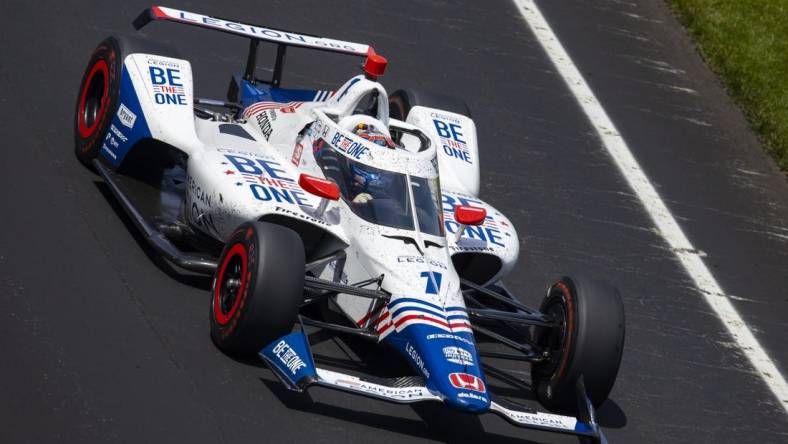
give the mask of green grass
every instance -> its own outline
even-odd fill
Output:
[[[669,0],[681,21],[688,27],[705,58],[712,68],[726,83],[732,96],[742,107],[753,127],[757,131],[782,170],[788,173],[788,0]]]

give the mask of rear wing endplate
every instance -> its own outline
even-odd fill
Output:
[[[257,46],[260,41],[278,44],[277,58],[273,77],[270,83],[274,86],[279,86],[286,47],[293,46],[345,54],[354,56],[365,57],[376,52],[368,45],[298,33],[228,20],[161,6],[153,6],[143,11],[133,22],[133,26],[137,31],[152,21],[161,20],[201,27],[244,37],[250,39],[250,48],[244,78],[253,82]]]

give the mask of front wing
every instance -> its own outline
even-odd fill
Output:
[[[363,378],[316,367],[313,360],[306,335],[301,331],[295,332],[276,340],[260,351],[259,355],[270,368],[289,389],[300,392],[312,386],[319,386],[401,404],[435,401],[442,402],[443,398],[427,389],[421,377],[381,378]],[[578,398],[583,419],[531,410],[520,407],[507,406],[504,400],[493,400],[488,411],[497,414],[515,426],[538,430],[568,434],[589,438],[592,442],[601,443],[607,442],[595,420],[593,408],[586,395],[582,379],[578,383]]]

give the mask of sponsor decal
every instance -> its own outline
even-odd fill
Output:
[[[307,366],[307,365],[304,361],[297,353],[286,341],[282,340],[273,348],[272,352],[293,375],[296,375],[299,370]]]
[[[244,35],[282,43],[289,43],[320,48],[324,48],[359,54],[367,53],[367,46],[343,41],[300,34],[230,21],[165,7],[155,7],[157,13],[184,22],[190,22],[201,26]]]
[[[189,175],[188,181],[191,192],[190,196],[192,200],[197,199],[205,205],[210,208],[212,206],[212,202],[211,195],[207,192]]]
[[[257,124],[266,140],[269,140],[273,130],[269,116],[267,111],[262,111],[264,112],[259,113],[256,117]]]
[[[153,90],[154,102],[160,105],[187,105],[187,101],[179,67],[171,67],[149,66],[149,74]]]
[[[128,108],[122,103],[121,103],[117,112],[117,116],[122,124],[130,129],[132,129],[136,120],[137,116]]]
[[[459,398],[467,398],[476,400],[484,402],[488,401],[486,397],[479,395],[476,394],[472,392],[461,392],[457,394],[458,399]]]
[[[116,154],[112,151],[109,148],[106,144],[107,143],[103,143],[102,146],[101,150],[108,154],[111,158],[116,160],[117,158]]]
[[[443,269],[445,270],[449,268],[447,266],[445,263],[432,259],[421,256],[398,256],[397,261],[399,263],[409,263],[428,264],[431,266]]]
[[[295,180],[288,176],[281,164],[275,161],[254,157],[254,158],[236,155],[224,154],[224,156],[235,169],[229,169],[224,172],[227,176],[232,176],[238,186],[243,186],[249,189],[253,197],[257,200],[267,202],[285,203],[307,207],[313,207],[309,202],[306,192],[299,187]],[[240,173],[237,177],[235,172]]]
[[[300,212],[294,211],[278,206],[275,207],[275,211],[310,222],[321,225],[326,226],[329,225],[322,220],[313,217]]]
[[[437,295],[440,289],[442,280],[442,274],[438,272],[425,271],[420,274],[420,277],[426,278],[426,284],[425,293]]]
[[[213,220],[213,216],[205,211],[204,209],[200,208],[196,202],[192,201],[190,209],[190,218],[194,224],[209,231],[214,233],[218,233],[218,231]]]
[[[173,68],[180,69],[180,64],[178,61],[161,59],[159,58],[149,57],[146,61],[148,65],[153,66],[157,66],[167,68]]]
[[[484,383],[481,378],[477,377],[477,376],[465,373],[450,373],[449,378],[450,382],[454,388],[472,390],[481,393],[486,393],[486,388]]]
[[[236,149],[226,148],[217,148],[217,152],[225,154],[237,154],[242,156],[260,158],[260,159],[271,160],[275,157],[262,154],[254,153],[246,151]]]
[[[504,414],[516,422],[525,424],[562,429],[569,430],[574,430],[578,420],[572,417],[540,412],[533,413],[529,412],[523,412],[510,410],[500,406],[496,407],[504,413]]]
[[[338,385],[386,398],[405,400],[416,398],[422,398],[430,395],[426,388],[422,387],[388,387],[356,380],[339,379],[334,382]]]
[[[496,251],[493,247],[473,246],[468,246],[464,245],[462,246],[448,246],[451,251],[474,252],[492,252]]]
[[[337,131],[333,136],[330,144],[335,148],[356,159],[360,159],[362,155],[368,154],[369,148],[361,143],[357,142]]]
[[[299,166],[303,150],[303,144],[300,142],[296,142],[291,160],[292,164],[297,167]]]
[[[110,132],[116,137],[123,143],[127,142],[128,138],[113,124],[111,124],[110,127]]]
[[[469,345],[474,346],[473,342],[461,336],[452,334],[440,333],[432,334],[426,336],[426,340],[443,339],[456,340],[465,343]]]
[[[453,346],[443,347],[443,354],[447,361],[453,363],[461,365],[472,366],[474,365],[474,360],[472,354],[466,350],[462,348]]]
[[[112,132],[108,132],[105,137],[105,144],[108,143],[113,148],[112,152],[113,151],[119,147],[119,143],[118,142],[113,136]]]
[[[431,112],[429,115],[431,118],[440,120],[445,121],[459,125],[460,124],[460,120],[456,117],[448,115],[448,114],[436,112]]]
[[[463,138],[462,128],[459,123],[447,122],[437,119],[432,119],[441,143],[443,151],[447,155],[464,161],[467,163],[472,163],[470,156],[470,151],[465,140]]]
[[[125,157],[130,148],[140,139],[150,136],[149,128],[142,110],[128,70],[123,69],[121,77],[121,86],[118,101],[118,107],[112,115],[108,130],[104,137],[107,137],[101,148],[101,156],[108,160],[111,165],[118,166]]]
[[[425,376],[426,378],[430,379],[430,374],[429,370],[425,367],[425,363],[419,354],[413,346],[408,342],[405,348],[406,353],[410,356],[414,363]]]
[[[314,139],[322,138],[325,139],[329,131],[329,126],[322,122],[323,121],[318,120],[311,125],[310,126],[307,131],[307,135],[308,135]]]

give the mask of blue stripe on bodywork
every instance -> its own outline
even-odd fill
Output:
[[[390,310],[395,306],[402,303],[406,302],[413,303],[430,307],[443,313],[444,309],[437,305],[414,298],[397,298],[388,304]]]
[[[446,316],[445,313],[438,312],[424,307],[420,307],[411,305],[406,305],[404,306],[400,306],[390,310],[392,318],[397,316],[400,313],[406,311],[416,311],[425,313],[433,316],[438,318],[442,320],[446,320]]]
[[[101,155],[114,167],[118,167],[131,148],[140,140],[151,136],[150,130],[142,110],[138,97],[127,69],[124,63],[122,73],[118,107],[124,106],[136,116],[131,129],[123,123],[116,112],[104,137],[100,151]]]
[[[245,108],[259,102],[272,102],[287,103],[295,101],[302,102],[316,101],[318,94],[328,95],[327,91],[303,89],[274,88],[267,84],[258,82],[254,84],[244,79],[240,76],[234,76],[233,80],[238,86],[240,104]]]

